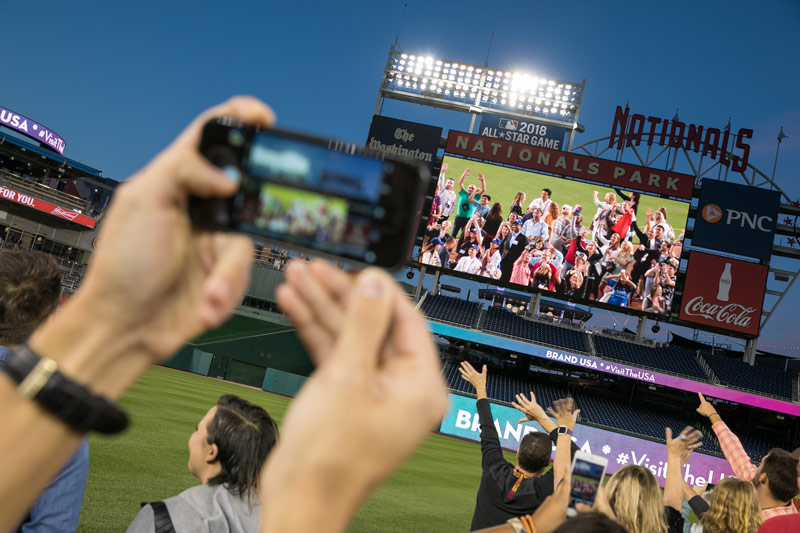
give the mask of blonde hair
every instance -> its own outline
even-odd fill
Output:
[[[614,192],[609,192],[605,194],[604,198],[605,202],[610,204],[612,203],[616,203],[617,200],[616,195]]]
[[[631,533],[667,533],[667,527],[664,517],[664,508],[661,491],[654,476],[647,468],[637,465],[627,465],[615,473],[608,482],[606,489],[610,505],[614,512],[619,523]]]
[[[763,521],[755,489],[751,483],[730,477],[724,479],[712,490],[709,510],[704,514],[701,520],[704,533],[756,533]]]

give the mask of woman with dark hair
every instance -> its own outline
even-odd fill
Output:
[[[433,266],[442,266],[440,258],[438,253],[441,246],[445,244],[441,239],[437,237],[430,240],[430,242],[422,247],[420,253],[420,261],[421,263]]]
[[[503,221],[502,206],[499,202],[495,202],[486,217],[482,228],[485,234],[484,241],[484,247],[487,247],[494,238],[498,236],[499,228]]]
[[[258,531],[260,508],[257,491],[261,468],[278,438],[277,424],[264,409],[234,395],[223,395],[198,423],[188,442],[189,453],[188,470],[203,483],[186,490],[180,494],[160,502],[145,504],[128,528],[128,533],[167,531],[165,524],[174,525],[177,531],[215,532],[223,531],[232,533]]]

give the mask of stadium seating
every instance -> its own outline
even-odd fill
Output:
[[[429,318],[437,321],[453,323],[470,328],[474,326],[477,314],[481,305],[477,303],[440,295],[429,295],[425,299],[421,307],[422,312]]]
[[[764,366],[751,366],[743,362],[720,355],[703,352],[703,357],[722,384],[730,386],[734,386],[791,400],[792,396],[790,374],[782,370]]]
[[[680,347],[664,347],[656,348],[643,346],[595,334],[593,338],[598,357],[624,362],[633,366],[649,368],[671,374],[686,376],[701,381],[707,381],[707,377],[693,352]]]
[[[488,307],[484,330],[532,341],[536,343],[557,347],[565,350],[583,352],[591,352],[586,334],[580,331],[524,319],[511,312],[499,307]]]

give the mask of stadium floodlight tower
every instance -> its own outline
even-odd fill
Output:
[[[385,97],[387,98],[472,114],[469,132],[473,131],[476,117],[485,112],[490,112],[514,119],[527,120],[564,127],[570,130],[569,147],[571,148],[575,131],[582,131],[578,119],[586,80],[579,83],[547,78],[524,72],[489,68],[488,64],[481,66],[403,52],[395,43],[390,48],[379,91],[374,114],[380,114]]]

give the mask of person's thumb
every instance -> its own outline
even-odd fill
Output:
[[[345,313],[342,333],[336,347],[336,351],[341,359],[347,360],[353,369],[375,366],[379,354],[386,339],[398,292],[393,280],[386,273],[374,268],[370,268],[363,271],[359,276],[349,299]]]

